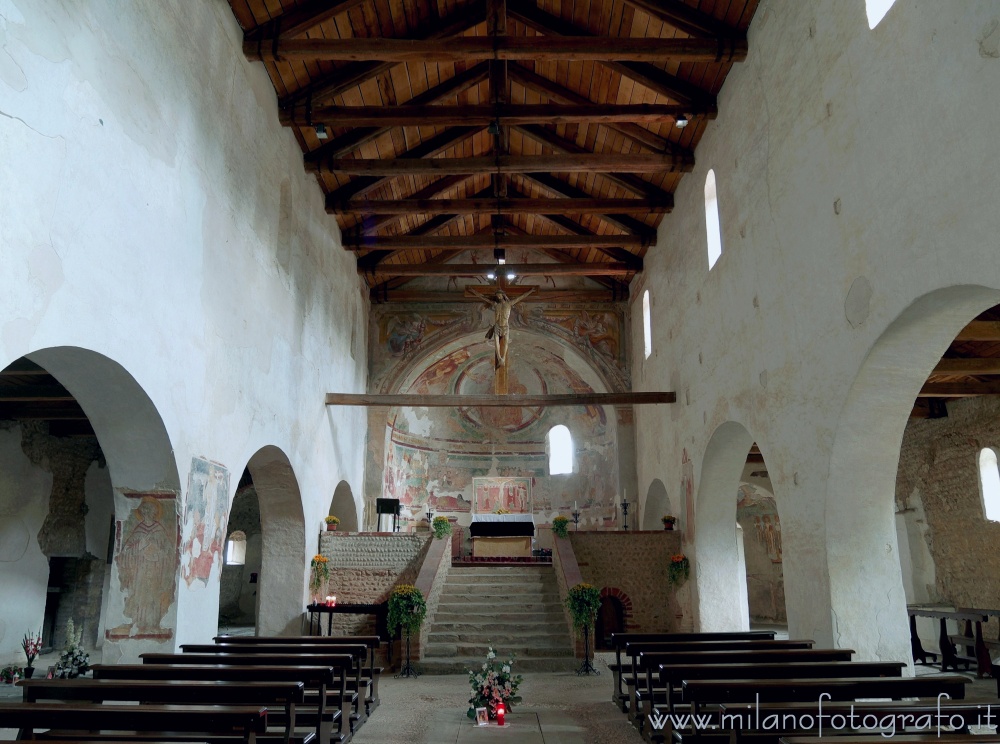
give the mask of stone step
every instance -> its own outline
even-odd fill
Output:
[[[442,592],[442,598],[446,596],[491,596],[519,596],[530,595],[554,597],[558,598],[558,592],[554,586],[550,591],[545,591],[537,587],[513,584],[478,584],[458,585],[446,583]]]
[[[531,575],[512,577],[500,577],[493,575],[466,575],[456,576],[449,574],[446,580],[446,585],[465,585],[482,583],[537,586],[550,586],[558,587],[554,576]]]
[[[574,651],[566,639],[564,647],[553,647],[549,644],[537,645],[520,642],[516,645],[512,644],[499,644],[492,646],[501,658],[506,659],[509,655],[514,654],[516,660],[539,657],[572,657]],[[428,643],[424,653],[425,658],[444,657],[474,657],[479,659],[477,666],[481,666],[485,658],[490,642],[482,643]]]
[[[538,623],[563,628],[566,624],[565,617],[560,608],[545,612],[497,613],[471,613],[458,610],[454,611],[443,611],[439,609],[432,621],[434,628],[448,628],[459,625],[481,627],[488,624],[517,625]]]
[[[542,645],[547,644],[557,648],[568,644],[568,634],[544,628],[518,629],[505,629],[501,627],[489,628],[476,628],[447,630],[435,625],[428,637],[428,643],[433,644],[486,645],[505,645],[513,643],[537,644]]]
[[[443,658],[425,658],[419,662],[415,662],[415,666],[420,673],[435,675],[440,674],[466,674],[471,670],[479,670],[485,659],[484,655],[475,657]],[[580,666],[581,661],[571,657],[533,657],[533,658],[517,658],[512,671],[516,674],[535,672],[573,672]]]

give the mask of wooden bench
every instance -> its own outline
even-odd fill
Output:
[[[316,734],[311,733],[305,736],[294,736],[296,707],[304,702],[305,685],[301,682],[252,682],[173,680],[122,680],[77,678],[79,679],[31,679],[18,681],[25,703],[36,703],[40,701],[78,701],[94,703],[115,702],[135,702],[148,704],[227,705],[245,705],[264,706],[270,711],[276,707],[284,710],[285,728],[280,740],[285,743],[312,744]],[[268,736],[258,736],[258,743],[271,740]]]
[[[939,620],[939,644],[941,656],[940,669],[945,672],[950,667],[957,671],[960,663],[965,669],[975,664],[978,677],[990,677],[992,663],[988,652],[982,641],[982,623],[988,621],[987,611],[975,610],[949,610],[915,607],[908,607],[907,611],[910,616],[911,648],[916,662],[916,654],[929,655],[923,649],[916,634],[915,617],[925,617]],[[973,652],[969,654],[960,654],[953,641],[947,627],[948,619],[966,623],[966,637],[961,637],[961,642],[969,640]],[[972,639],[971,622],[976,624],[976,639]]]
[[[91,667],[94,679],[169,681],[173,680],[253,682],[258,681],[287,682],[301,682],[307,692],[311,690],[317,691],[319,700],[307,712],[302,705],[296,709],[296,723],[314,728],[319,744],[344,741],[347,737],[343,729],[343,719],[340,706],[329,707],[327,703],[327,691],[345,689],[346,671],[343,667],[321,666],[288,666],[160,665],[148,663],[141,665],[95,665]],[[272,715],[271,724],[279,725],[276,717]]]
[[[266,709],[262,707],[246,706],[113,705],[29,703],[0,703],[0,728],[19,729],[18,739],[36,739],[36,731],[41,729],[51,732],[87,732],[84,736],[74,735],[74,738],[100,739],[106,738],[97,732],[109,731],[158,733],[169,742],[171,732],[204,734],[206,741],[216,736],[238,737],[246,744],[255,744],[256,736],[265,732],[267,725]]]
[[[628,694],[622,690],[622,678],[624,673],[631,673],[632,667],[630,662],[623,663],[622,656],[626,644],[630,642],[692,642],[702,640],[734,640],[745,639],[774,640],[775,635],[774,631],[744,631],[740,632],[668,633],[613,633],[611,637],[611,646],[615,653],[615,662],[609,666],[615,676],[612,700],[625,713],[627,709]]]
[[[380,704],[379,689],[379,682],[383,669],[377,665],[377,654],[381,648],[382,638],[377,635],[325,636],[239,636],[221,635],[213,639],[217,644],[228,645],[281,645],[290,646],[338,644],[345,643],[365,644],[369,650],[369,656],[365,674],[372,680],[372,696],[364,701],[369,714]]]

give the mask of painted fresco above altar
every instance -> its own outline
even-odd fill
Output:
[[[502,509],[512,513],[521,514],[528,514],[532,513],[531,494],[532,479],[527,477],[513,477],[507,478],[487,477],[473,478],[474,497],[473,502],[473,512],[481,514],[490,514]]]

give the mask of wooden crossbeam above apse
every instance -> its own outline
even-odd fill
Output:
[[[632,61],[656,63],[669,62],[732,62],[745,60],[748,48],[746,38],[717,39],[617,37],[572,37],[502,36],[492,38],[484,36],[426,40],[417,39],[369,38],[332,39],[295,39],[265,38],[244,41],[244,53],[249,60],[270,62],[339,60],[360,62],[429,63],[438,62],[451,63],[490,59],[569,62],[580,61]]]
[[[393,264],[389,263],[381,264],[371,271],[359,266],[359,274],[372,274],[385,277],[396,276],[418,277],[423,276],[484,276],[487,272],[500,270],[504,273],[510,272],[518,276],[627,276],[641,270],[641,259],[638,267],[622,262],[590,263],[559,263],[506,264],[499,267],[494,264]]]
[[[581,173],[641,173],[654,174],[668,172],[690,171],[694,165],[674,155],[652,154],[608,154],[583,153],[573,154],[451,158],[329,159],[318,162],[320,172],[387,177],[486,173],[513,174],[541,172]]]
[[[673,208],[673,199],[578,198],[519,198],[513,199],[469,198],[464,199],[407,199],[389,200],[355,199],[327,205],[327,211],[336,214],[353,213],[391,215],[430,214],[586,214],[599,212],[614,213],[667,213]]]
[[[351,251],[376,249],[385,250],[411,250],[418,249],[491,251],[496,248],[515,249],[545,249],[550,248],[575,249],[614,247],[646,248],[656,240],[654,236],[626,235],[500,235],[481,234],[466,236],[449,236],[429,235],[394,237],[378,237],[353,234],[343,235],[343,248]]]
[[[623,393],[590,393],[535,395],[429,395],[328,393],[325,398],[326,406],[356,406],[371,407],[376,406],[399,407],[530,407],[580,406],[593,405],[638,405],[665,404],[677,402],[674,392],[627,392]]]

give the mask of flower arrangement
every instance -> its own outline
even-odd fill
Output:
[[[523,679],[521,675],[513,675],[512,670],[514,659],[512,654],[505,662],[498,659],[495,649],[490,645],[481,670],[469,670],[469,679],[473,694],[469,701],[470,707],[468,717],[475,719],[475,707],[487,707],[489,718],[495,718],[497,705],[503,703],[508,712],[514,703],[521,703],[521,698],[516,694]]]
[[[599,589],[590,584],[581,582],[569,589],[566,605],[569,610],[573,620],[574,627],[578,629],[588,628],[593,625],[601,604]]]
[[[339,525],[341,520],[335,516],[332,515],[325,517],[324,521],[328,525],[332,524]]]
[[[317,553],[311,560],[310,564],[311,568],[309,586],[311,591],[315,592],[319,592],[329,580],[330,572],[329,573],[328,558]]]
[[[20,677],[23,670],[15,664],[10,664],[0,669],[0,681],[8,684],[17,681]]]
[[[568,537],[568,527],[569,519],[562,516],[556,516],[552,522],[552,532],[558,537],[564,538]]]
[[[427,610],[426,600],[419,589],[412,585],[402,584],[395,587],[390,595],[388,602],[388,616],[387,623],[390,634],[395,635],[397,628],[402,630],[408,635],[419,630],[426,616]]]
[[[29,632],[24,635],[21,644],[22,649],[26,657],[26,668],[33,668],[33,662],[40,652],[42,647],[41,631],[36,635]]]
[[[661,519],[661,521],[664,526],[668,525],[672,525],[676,523],[677,519],[674,515],[664,515]]]
[[[434,537],[439,539],[443,538],[452,533],[452,527],[447,517],[439,516],[433,518],[432,527]]]
[[[683,554],[677,554],[672,556],[668,568],[668,582],[672,587],[680,586],[688,579],[690,571],[690,563],[688,558]]]
[[[56,666],[56,673],[62,678],[75,678],[89,669],[89,656],[82,646],[82,629],[76,630],[73,619],[69,618],[66,628],[66,645]]]

